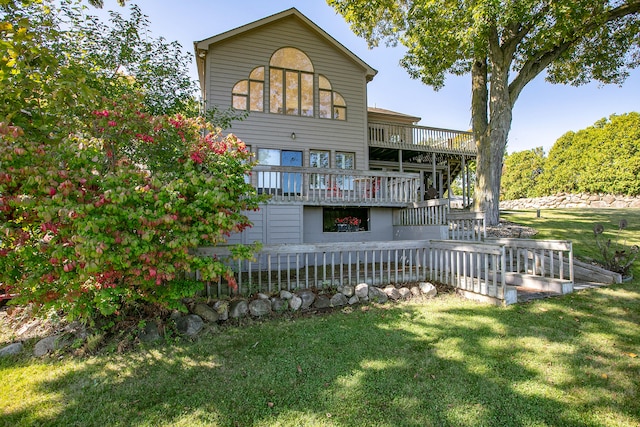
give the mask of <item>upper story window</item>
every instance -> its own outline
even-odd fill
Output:
[[[313,83],[314,71],[311,61],[303,52],[297,49],[288,47],[277,50],[272,56],[270,63],[270,113],[313,117],[314,113],[313,109],[314,99],[313,95],[314,89]]]
[[[315,71],[311,60],[305,53],[298,49],[290,47],[285,47],[275,51],[270,59],[268,74],[263,66],[259,66],[252,71],[248,79],[237,82],[232,89],[232,106],[237,109],[264,112],[267,108],[270,113],[311,117],[315,116],[314,107],[318,96],[319,113],[317,117],[341,120],[346,120],[346,103],[343,97],[337,92],[332,90],[331,82],[324,75],[318,75],[318,87],[314,88]],[[268,106],[265,106],[265,79],[269,84],[269,92],[267,98]]]
[[[346,120],[346,104],[344,98],[337,92],[333,91],[330,81],[324,75],[319,75],[318,79],[319,93],[319,106],[320,110],[319,115],[322,118],[331,118],[339,120]]]
[[[249,74],[249,79],[240,81],[235,84],[232,90],[232,104],[234,108],[238,109],[261,112],[264,111],[264,80],[265,68],[261,66],[262,67],[257,67]]]

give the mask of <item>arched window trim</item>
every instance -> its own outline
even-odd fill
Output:
[[[343,96],[338,92],[333,90],[333,86],[328,78],[322,74],[318,74],[318,83],[319,109],[319,117],[325,119],[346,120],[347,106]],[[326,86],[322,84],[322,78],[326,82]],[[328,104],[322,104],[326,102]]]
[[[265,66],[257,66],[249,74],[249,78],[236,82],[232,89],[232,105],[235,109],[259,112],[264,112],[264,82]],[[240,108],[236,107],[236,100],[243,99],[244,103],[244,108]],[[255,72],[260,70],[262,68],[262,79],[253,77]],[[245,83],[246,91],[237,90],[236,89],[241,83]],[[254,109],[252,100],[255,95],[256,98],[256,106]]]

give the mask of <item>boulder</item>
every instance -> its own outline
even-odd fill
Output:
[[[162,337],[157,326],[156,322],[152,321],[146,324],[143,330],[138,333],[138,339],[142,342],[153,342],[162,339]]]
[[[380,303],[385,303],[388,301],[388,297],[386,293],[382,290],[374,286],[370,286],[369,289],[368,297],[370,301]]]
[[[266,294],[261,292],[262,293],[259,293],[255,296],[259,299],[266,300],[268,300],[270,299],[269,295]]]
[[[55,335],[44,338],[37,342],[34,348],[34,357],[41,357],[47,354],[55,351],[64,347],[66,343],[65,342],[60,335]]]
[[[417,297],[421,295],[421,292],[419,287],[417,286],[412,286],[410,289],[412,296]]]
[[[313,302],[313,307],[317,309],[322,309],[330,307],[330,298],[325,295],[318,295],[315,299],[314,304]]]
[[[398,301],[401,297],[399,290],[394,286],[392,285],[387,285],[383,290],[383,291],[388,297],[390,299],[394,301]]]
[[[398,290],[402,299],[409,299],[412,297],[412,293],[410,289],[406,287],[403,287]]]
[[[257,299],[250,302],[248,306],[249,310],[249,313],[253,316],[257,317],[261,317],[270,313],[271,313],[271,301],[263,299]]]
[[[23,349],[23,344],[21,342],[10,344],[0,349],[0,357],[6,357],[19,354]]]
[[[231,302],[229,309],[229,316],[232,318],[238,318],[246,316],[249,312],[248,305],[247,301],[243,300],[236,300]]]
[[[330,300],[330,306],[333,307],[338,307],[343,306],[348,304],[348,300],[346,296],[342,293],[336,293]]]
[[[271,299],[271,310],[278,313],[282,313],[288,310],[289,302],[289,300],[280,298],[275,298],[275,297]]]
[[[203,303],[196,303],[193,307],[192,312],[200,317],[204,320],[210,323],[214,323],[218,321],[219,317],[219,313],[207,304]]]
[[[176,327],[179,333],[191,337],[197,335],[202,329],[204,325],[203,319],[199,316],[195,314],[189,314],[180,318],[176,322]]]
[[[293,311],[297,311],[301,308],[303,303],[302,299],[298,296],[297,295],[293,295],[289,301],[289,308]]]
[[[281,290],[280,293],[280,298],[283,299],[288,300],[292,299],[293,295],[292,293],[286,290]]]
[[[429,297],[433,297],[437,295],[437,291],[436,287],[432,284],[428,282],[420,282],[419,285],[420,291],[425,295]]]
[[[359,299],[357,295],[353,295],[350,299],[349,297],[348,303],[349,305],[353,305],[359,303],[360,300]]]
[[[354,295],[355,290],[353,286],[349,285],[345,285],[337,288],[338,292],[342,294],[348,298]]]
[[[367,300],[369,292],[369,288],[368,284],[364,283],[360,283],[362,284],[358,284],[355,288],[355,294],[358,298]]]
[[[314,293],[312,291],[308,290],[303,290],[298,293],[298,295],[302,300],[302,304],[301,308],[304,309],[308,309],[314,302],[316,297]]]
[[[213,308],[218,314],[219,315],[219,319],[218,320],[224,321],[228,320],[229,314],[229,303],[226,301],[219,300],[214,303]]]

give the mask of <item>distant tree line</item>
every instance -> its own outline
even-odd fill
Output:
[[[627,114],[615,115],[599,120],[593,125],[577,132],[567,132],[556,141],[547,157],[542,147],[507,154],[504,160],[501,193],[501,200],[512,200],[520,198],[546,196],[562,192],[573,193],[594,193],[632,195],[640,195],[640,113],[632,112]]]

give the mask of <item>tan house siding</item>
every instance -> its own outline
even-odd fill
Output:
[[[210,46],[207,56],[207,103],[225,108],[231,106],[231,90],[239,80],[247,79],[254,67],[264,66],[267,71],[271,54],[282,47],[294,47],[306,53],[314,65],[316,91],[314,113],[318,116],[317,77],[319,73],[328,78],[334,90],[343,96],[347,104],[347,121],[251,112],[244,121],[234,123],[231,131],[254,148],[294,149],[304,151],[304,166],[308,165],[308,154],[310,149],[320,149],[332,151],[330,167],[334,167],[335,151],[348,151],[356,153],[356,169],[368,169],[367,146],[366,70],[293,15],[277,21],[243,33],[241,37],[231,37]],[[269,80],[265,78],[265,111],[269,110]],[[291,133],[296,133],[296,139],[292,140]]]

